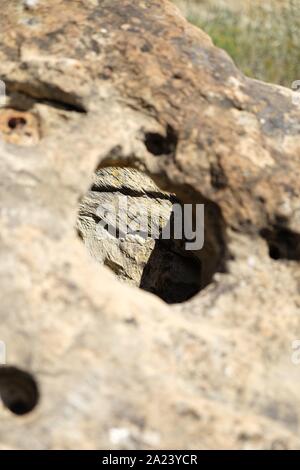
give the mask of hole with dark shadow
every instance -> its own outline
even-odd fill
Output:
[[[107,167],[98,170],[94,176],[91,188],[80,203],[77,226],[79,236],[94,259],[112,270],[120,280],[139,287],[158,296],[166,302],[172,304],[186,301],[208,285],[216,272],[225,272],[225,263],[227,254],[224,222],[219,207],[209,200],[199,200],[198,194],[189,195],[190,200],[199,202],[189,204],[189,209],[184,205],[177,195],[162,191],[151,178],[133,168]],[[200,211],[198,211],[200,203],[204,209],[204,219],[199,217]],[[181,193],[187,194],[185,187]],[[200,243],[204,239],[204,245]]]
[[[26,124],[26,119],[22,117],[13,117],[8,120],[8,127],[13,130],[23,128]]]
[[[176,132],[169,124],[166,130],[166,134],[165,136],[158,133],[146,133],[144,141],[146,146],[147,150],[155,156],[168,155],[175,154],[178,142],[178,137]]]
[[[272,259],[277,260],[284,259],[289,260],[293,260],[300,261],[300,234],[294,232],[282,226],[275,226],[274,227],[262,229],[260,233],[262,237],[266,240],[269,248],[269,254]]]
[[[201,290],[202,269],[201,262],[192,254],[184,254],[180,249],[176,254],[176,251],[170,250],[170,243],[163,240],[156,240],[154,248],[143,271],[141,279],[140,288],[156,295],[166,302],[171,304],[183,302],[191,298]]]
[[[15,367],[5,366],[0,366],[0,396],[5,407],[9,409],[14,414],[20,416],[24,415],[32,411],[38,403],[39,399],[39,392],[37,383],[31,374]]]

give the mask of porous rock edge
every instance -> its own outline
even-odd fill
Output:
[[[1,449],[216,448],[299,448],[300,370],[291,359],[293,342],[300,334],[299,262],[296,248],[287,259],[271,260],[261,230],[276,231],[281,223],[296,242],[300,233],[299,200],[300,108],[293,104],[290,90],[244,78],[227,55],[213,46],[209,37],[187,23],[168,0],[120,0],[42,1],[31,7],[18,0],[3,4],[0,19],[0,78],[6,82],[8,94],[7,106],[0,111],[3,138],[0,149],[1,199],[1,310],[1,340],[6,342],[8,364],[30,372],[40,384],[41,401],[34,411],[19,418],[3,407],[1,411]],[[209,201],[219,208],[228,248],[227,273],[216,275],[213,283],[188,303],[170,307],[152,295],[119,283],[109,271],[93,262],[75,232],[78,202],[88,189],[94,169],[99,165],[130,165],[145,171],[164,189],[175,192],[183,201]],[[162,136],[160,149],[145,146],[146,133]],[[22,130],[13,126],[15,113],[23,117]]]

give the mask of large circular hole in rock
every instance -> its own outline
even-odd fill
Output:
[[[4,406],[10,410],[14,414],[19,416],[24,415],[32,411],[38,403],[39,399],[39,393],[38,386],[32,375],[27,372],[14,367],[4,366],[0,366],[0,396]]]
[[[77,225],[78,231],[92,257],[100,263],[109,267],[122,280],[157,295],[168,303],[179,303],[189,299],[210,283],[215,272],[224,270],[224,242],[222,220],[218,207],[209,201],[205,201],[204,208],[192,203],[188,209],[175,195],[162,191],[149,177],[135,169],[116,167],[109,167],[98,170],[94,175],[92,186],[80,204]],[[190,221],[189,231],[198,233],[193,241],[192,236],[186,237],[186,225]],[[200,242],[204,235],[204,247]],[[204,212],[206,220],[201,220]]]

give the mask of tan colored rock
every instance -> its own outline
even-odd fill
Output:
[[[10,143],[18,145],[27,146],[35,145],[39,139],[39,127],[38,122],[34,115],[25,112],[19,111],[17,112],[13,109],[4,109],[0,114],[0,130],[2,137],[2,139]]]
[[[78,229],[88,249],[95,260],[110,267],[122,279],[127,280],[134,285],[139,286],[146,265],[155,246],[155,239],[151,236],[151,232],[159,238],[159,234],[168,223],[172,209],[171,195],[161,192],[157,186],[145,175],[135,170],[124,168],[108,168],[97,171],[91,189],[84,198],[79,208]]]
[[[142,288],[157,295],[170,304],[187,300],[197,293],[202,287],[201,275],[203,268],[195,253],[186,249],[184,239],[180,240],[174,236],[174,228],[175,224],[183,225],[184,215],[180,204],[173,195],[161,191],[150,178],[137,170],[126,168],[109,167],[96,171],[90,191],[83,199],[79,207],[78,226],[79,233],[92,257],[98,262],[109,267],[117,275],[119,279]],[[174,220],[177,210],[176,221]]]
[[[225,53],[215,48],[205,34],[188,24],[167,0],[40,1],[31,9],[19,0],[14,0],[3,5],[0,20],[0,78],[6,82],[8,92],[7,107],[0,110],[1,127],[7,125],[7,112],[28,113],[38,128],[38,138],[25,145],[19,126],[3,137],[0,148],[1,202],[0,232],[1,340],[6,343],[8,367],[0,370],[0,391],[4,405],[1,410],[1,448],[24,449],[127,448],[211,448],[242,449],[299,448],[300,371],[293,347],[300,334],[299,257],[300,218],[299,195],[300,110],[289,90],[244,78]],[[79,205],[90,188],[95,170],[109,166],[128,166],[146,172],[161,189],[175,194],[183,202],[206,203],[206,244],[199,257],[205,268],[205,288],[189,301],[171,307],[151,294],[119,282],[110,271],[93,261],[75,231]],[[33,406],[38,397],[33,383],[39,384],[39,405]]]

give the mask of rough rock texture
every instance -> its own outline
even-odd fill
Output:
[[[300,336],[300,271],[299,267],[300,213],[299,197],[300,109],[293,104],[291,91],[244,78],[225,53],[215,48],[207,36],[188,24],[167,0],[102,0],[38,1],[33,7],[20,0],[13,0],[2,6],[0,21],[0,78],[6,82],[8,93],[6,108],[0,110],[2,140],[0,148],[1,202],[0,234],[1,340],[6,342],[8,367],[0,369],[0,391],[2,398],[0,443],[2,448],[299,448],[300,370],[292,361],[292,341]],[[171,307],[153,295],[119,282],[110,271],[93,261],[78,236],[75,226],[80,202],[92,184],[92,174],[100,166],[130,166],[149,174],[160,188],[174,194],[183,202],[206,203],[206,242],[203,254],[208,286],[189,301]]]
[[[122,280],[156,294],[168,303],[181,302],[190,298],[200,290],[202,286],[201,265],[195,254],[185,249],[185,242],[171,236],[174,223],[172,215],[177,206],[182,214],[181,205],[173,195],[161,191],[150,178],[135,169],[110,167],[96,171],[91,188],[79,206],[78,227],[79,233],[92,257],[98,262],[107,266]],[[182,227],[183,215],[177,220]],[[165,229],[167,234],[162,234]]]
[[[143,270],[154,248],[155,243],[154,239],[147,236],[151,230],[151,213],[153,217],[153,227],[159,234],[164,226],[168,224],[172,209],[171,199],[169,193],[162,193],[156,185],[145,175],[135,170],[124,168],[108,168],[97,171],[91,189],[80,204],[78,222],[79,232],[92,256],[99,262],[108,266],[121,278],[130,281],[139,287]],[[147,221],[142,234],[139,225],[143,224],[144,213]]]

